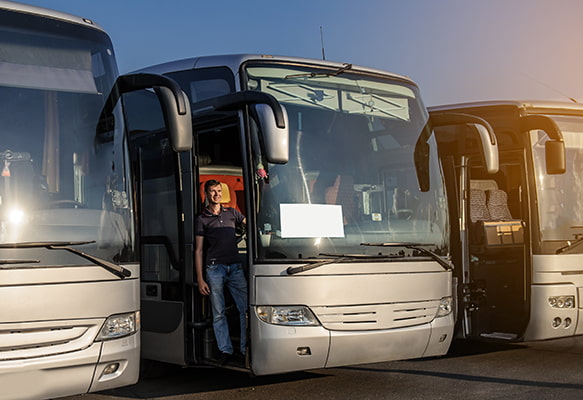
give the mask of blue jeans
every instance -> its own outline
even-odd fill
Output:
[[[224,286],[228,288],[239,312],[240,320],[240,347],[241,353],[245,354],[246,342],[246,315],[248,307],[247,300],[247,283],[241,263],[234,264],[211,264],[207,265],[206,270],[208,284],[210,288],[210,298],[213,315],[213,325],[215,336],[219,350],[223,353],[233,354],[233,346],[229,334],[229,330],[225,312],[225,307]]]

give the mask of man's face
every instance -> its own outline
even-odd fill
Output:
[[[210,186],[208,189],[207,194],[207,198],[210,204],[220,204],[220,202],[222,198],[222,188],[220,184],[218,185]]]

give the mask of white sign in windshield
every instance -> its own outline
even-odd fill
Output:
[[[280,204],[281,230],[281,238],[309,238],[332,237],[344,237],[342,205],[310,204]]]

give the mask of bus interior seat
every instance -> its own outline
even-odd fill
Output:
[[[506,192],[500,189],[492,189],[487,191],[487,204],[490,215],[490,220],[512,220],[513,218],[510,212],[508,205],[508,197]]]
[[[486,190],[498,187],[494,180],[480,180],[474,179],[470,181],[469,208],[469,215],[471,223],[469,228],[470,242],[474,245],[479,245],[483,244],[485,237],[483,227],[483,222],[489,221],[491,217],[487,205],[487,201]]]
[[[233,205],[231,205],[232,197],[233,199],[237,198],[235,196],[231,196],[231,190],[229,186],[225,183],[221,182],[222,195],[221,204],[222,204],[229,207],[233,207]]]
[[[471,223],[475,224],[479,221],[488,221],[492,219],[488,209],[487,196],[487,191],[491,190],[498,189],[496,181],[489,179],[471,179],[470,184],[469,211]]]
[[[490,220],[490,214],[488,210],[486,198],[486,192],[481,189],[470,189],[470,197],[469,201],[470,207],[470,219],[472,223],[476,223],[480,221]]]
[[[496,181],[492,179],[474,179],[470,180],[470,189],[478,189],[482,190],[486,192],[486,191],[494,189],[498,189],[498,185]]]
[[[495,180],[470,180],[470,216],[472,223],[470,233],[471,237],[470,241],[478,246],[476,250],[478,252],[490,251],[502,253],[508,246],[515,247],[523,244],[523,221],[519,219],[513,219],[508,207],[507,194],[504,190],[499,189]]]

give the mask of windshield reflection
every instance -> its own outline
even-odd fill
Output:
[[[536,185],[539,203],[539,217],[542,240],[555,241],[574,241],[583,236],[583,117],[567,116],[552,116],[562,131],[566,150],[566,173],[558,175],[547,175],[545,169],[545,161],[544,144],[548,138],[543,131],[531,131],[531,139],[533,146],[533,155],[536,177]],[[582,252],[583,248],[578,246],[569,252]]]
[[[131,204],[127,186],[122,127],[113,134],[114,138],[107,143],[95,142],[96,124],[105,98],[109,92],[117,74],[111,43],[105,34],[96,30],[82,30],[71,25],[46,19],[39,19],[39,33],[35,34],[30,20],[32,16],[26,17],[27,30],[18,31],[19,17],[10,20],[3,14],[0,24],[0,61],[3,65],[3,72],[0,78],[0,172],[0,243],[55,242],[85,241],[89,243],[81,247],[83,251],[110,261],[126,261],[135,259],[131,234]],[[26,259],[39,260],[41,265],[79,264],[88,262],[70,254],[36,249],[25,252]],[[19,259],[23,257],[23,251],[1,249],[0,259]]]
[[[373,254],[410,251],[407,247],[383,249],[361,246],[363,242],[412,242],[428,244],[428,249],[440,255],[447,254],[447,210],[443,186],[435,153],[431,153],[432,171],[430,192],[419,191],[413,160],[415,143],[427,120],[427,114],[418,97],[417,88],[402,82],[368,77],[347,71],[335,76],[320,70],[268,66],[247,67],[250,88],[273,94],[286,108],[290,122],[290,161],[284,165],[269,164],[262,157],[256,145],[254,163],[258,170],[257,179],[259,255],[265,259],[317,257],[320,253]]]

